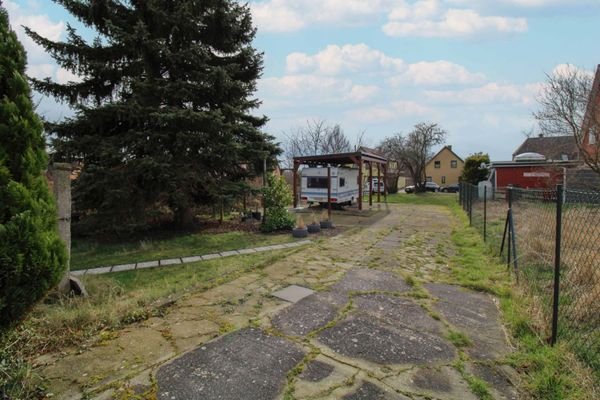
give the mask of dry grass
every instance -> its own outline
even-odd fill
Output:
[[[559,317],[559,339],[567,340],[573,349],[594,371],[600,380],[600,246],[600,207],[580,204],[565,204],[563,207],[561,249],[561,275]],[[556,231],[556,207],[554,202],[532,201],[522,201],[513,203],[513,215],[515,226],[519,278],[531,301],[529,306],[533,324],[543,338],[549,337],[551,325]],[[487,207],[488,238],[496,253],[500,247],[508,205],[503,201],[491,201]],[[478,228],[482,228],[483,220],[482,206],[478,204],[474,209]]]

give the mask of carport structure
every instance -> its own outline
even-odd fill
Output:
[[[293,162],[293,183],[294,209],[298,204],[298,170],[301,165],[306,165],[310,167],[339,167],[351,165],[357,165],[359,170],[358,179],[359,196],[358,197],[358,209],[363,210],[363,183],[364,165],[366,164],[368,169],[369,183],[369,205],[372,206],[373,202],[373,166],[376,165],[378,182],[381,182],[381,173],[386,176],[388,159],[386,157],[374,150],[362,147],[357,152],[345,153],[294,157]],[[328,200],[331,198],[330,168],[328,168]],[[377,202],[380,203],[381,199],[381,193],[377,187]],[[384,184],[384,199],[387,200],[387,185]],[[330,207],[332,203],[328,201]]]

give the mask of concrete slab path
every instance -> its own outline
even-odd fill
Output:
[[[177,301],[164,316],[154,317],[118,333],[117,337],[87,351],[76,349],[41,360],[36,372],[46,377],[57,398],[117,398],[124,393],[134,393],[138,398],[179,399],[265,399],[396,399],[469,400],[478,398],[468,385],[475,377],[486,383],[493,399],[516,399],[518,394],[513,384],[515,373],[502,362],[510,351],[495,302],[491,296],[444,283],[453,277],[446,261],[455,251],[449,236],[456,222],[446,208],[425,206],[390,206],[388,214],[372,224],[295,251],[257,272],[249,273],[223,285],[187,296]],[[291,285],[296,285],[316,291],[294,303],[274,297],[273,293]],[[83,365],[85,373],[72,379],[73,365]],[[457,343],[450,339],[458,332],[468,339],[467,343]]]

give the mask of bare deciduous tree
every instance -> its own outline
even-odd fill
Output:
[[[425,168],[428,161],[432,155],[432,148],[445,142],[447,132],[441,128],[435,123],[418,123],[408,135],[396,134],[395,136],[385,139],[380,146],[380,148],[388,158],[397,162],[399,166],[402,166],[408,170],[415,184],[415,192],[421,192],[425,190],[425,183],[426,177]]]
[[[293,158],[299,156],[303,156],[352,152],[362,145],[364,133],[359,134],[355,145],[352,144],[339,124],[328,126],[324,120],[313,120],[307,122],[306,126],[297,128],[292,132],[287,134],[282,146],[284,153],[284,163],[291,167],[293,162]]]
[[[533,114],[537,121],[542,134],[549,136],[559,136],[570,135],[574,137],[584,162],[596,173],[600,173],[600,161],[598,152],[595,145],[591,147],[587,145],[598,143],[600,109],[597,100],[592,92],[593,79],[591,74],[574,66],[570,66],[552,74],[548,74],[545,84],[538,97],[540,109]],[[586,135],[589,131],[591,139],[586,144]]]

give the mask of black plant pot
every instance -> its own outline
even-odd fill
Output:
[[[331,229],[333,227],[333,223],[330,221],[320,221],[320,228],[323,229]]]
[[[307,228],[294,228],[292,232],[294,238],[305,238],[308,236],[308,232]]]
[[[314,223],[307,225],[308,234],[309,233],[319,233],[321,229],[321,227],[319,223]]]
[[[262,218],[262,213],[260,212],[252,212],[251,215],[253,219],[260,221]]]

